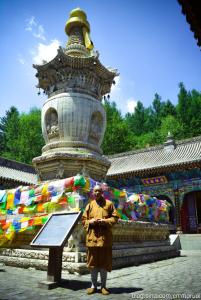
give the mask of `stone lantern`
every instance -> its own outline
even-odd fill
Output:
[[[93,44],[90,38],[90,27],[85,12],[78,8],[71,11],[69,19],[66,24],[65,30],[69,38],[67,43],[66,48],[59,48],[56,57],[49,62],[45,62],[41,65],[36,65],[32,66],[37,70],[38,85],[48,97],[43,106],[42,111],[42,131],[45,142],[45,145],[42,150],[42,155],[33,159],[33,163],[38,173],[41,180],[47,180],[57,178],[63,178],[73,176],[79,173],[90,176],[96,180],[100,180],[104,179],[110,164],[109,160],[102,155],[101,145],[106,127],[106,114],[101,101],[104,95],[109,93],[115,76],[118,75],[117,71],[103,66],[99,60],[98,53],[93,50]]]

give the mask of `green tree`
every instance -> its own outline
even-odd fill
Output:
[[[156,116],[159,117],[161,113],[163,104],[162,105],[161,98],[156,92],[155,95],[154,99],[152,103],[153,109]]]
[[[179,88],[178,101],[177,108],[176,106],[178,120],[181,125],[182,123],[182,125],[184,129],[184,133],[186,137],[190,137],[191,135],[190,131],[189,130],[189,125],[191,120],[190,113],[191,100],[191,96],[190,92],[187,91],[183,83],[179,83]]]
[[[130,130],[134,135],[139,136],[142,134],[147,132],[148,116],[149,111],[146,109],[144,107],[142,102],[138,101],[134,113],[127,113],[125,117],[125,121]]]
[[[36,108],[31,109],[29,113],[24,113],[20,115],[18,111],[15,107],[11,107],[9,111],[7,111],[5,116],[0,119],[0,140],[1,150],[0,155],[6,158],[15,160],[20,161],[26,163],[31,163],[34,157],[40,155],[42,146],[44,145],[41,129],[41,111]]]
[[[32,108],[29,113],[25,113],[21,114],[20,119],[20,127],[19,144],[20,152],[19,157],[20,161],[27,163],[31,163],[33,158],[40,155],[41,153],[42,146],[44,145],[44,142],[41,129],[41,113],[40,109],[34,108]]]
[[[110,103],[109,101],[105,101],[104,106],[106,111],[107,121],[107,126],[102,145],[103,153],[107,155],[110,154],[118,153],[130,150],[131,148],[131,143],[130,134],[131,134],[128,127],[123,119],[120,112],[117,108],[115,102]]]
[[[132,136],[133,142],[132,141],[133,149],[140,149],[150,147],[159,144],[161,142],[161,138],[158,131],[156,129],[155,131],[151,131],[143,134],[139,136]]]
[[[14,159],[18,160],[19,158],[19,113],[16,107],[12,106],[6,113],[6,116],[2,117],[0,120],[0,129],[1,149],[1,155],[5,157],[10,159]]]
[[[160,126],[160,131],[161,143],[165,141],[168,134],[169,131],[175,139],[180,139],[184,138],[184,132],[183,125],[179,122],[175,116],[169,115],[162,119],[161,128]]]
[[[107,117],[107,126],[102,145],[104,154],[113,154],[122,152],[156,145],[165,141],[169,130],[175,139],[181,139],[195,136],[201,134],[201,93],[195,90],[187,91],[183,83],[179,83],[178,103],[175,107],[170,100],[162,101],[160,96],[156,93],[152,103],[148,108],[145,108],[142,102],[138,101],[135,109],[133,113],[127,113],[124,118],[114,102],[105,101],[104,105]],[[31,163],[33,158],[41,154],[41,149],[44,143],[41,131],[41,114],[40,110],[35,108],[31,109],[29,113],[22,113],[21,115],[15,107],[11,107],[6,113],[5,117],[0,118],[0,155],[27,163]]]
[[[150,117],[152,124],[152,130],[157,130],[159,129],[161,124],[161,120],[165,113],[165,102],[161,101],[161,96],[160,96],[156,93],[155,92],[154,98],[152,104],[150,108],[151,114],[151,119]]]
[[[164,103],[162,113],[163,118],[164,117],[165,117],[169,115],[176,116],[176,109],[174,105],[172,104],[170,100],[168,100]]]
[[[191,99],[190,106],[188,110],[189,118],[189,131],[191,136],[201,135],[201,93],[195,90],[192,90],[191,93]]]

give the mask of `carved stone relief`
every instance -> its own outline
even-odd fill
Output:
[[[56,175],[56,178],[62,179],[64,175],[65,169],[63,164],[60,160]]]
[[[48,136],[51,139],[59,136],[59,132],[58,119],[58,115],[56,110],[52,108],[50,108],[46,113],[45,120],[46,124],[46,128]]]
[[[102,92],[106,93],[108,92],[107,88],[109,83],[105,82],[102,82],[100,77],[95,75],[91,69],[87,67],[82,70],[73,70],[67,66],[60,66],[58,62],[55,62],[56,66],[48,72],[44,72],[43,74],[38,73],[37,76],[39,80],[41,88],[43,88],[45,92],[49,96],[56,92],[61,92],[67,88],[80,88],[86,90],[94,96],[96,96],[99,100],[102,96]]]
[[[100,140],[102,135],[103,119],[102,114],[99,112],[94,112],[92,115],[90,124],[89,137],[88,139],[89,143],[96,144],[98,144]]]

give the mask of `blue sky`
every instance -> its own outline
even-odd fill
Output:
[[[150,105],[156,92],[165,100],[169,99],[175,104],[177,103],[178,83],[182,81],[188,90],[193,89],[201,90],[201,54],[188,24],[185,19],[177,0],[40,0],[0,0],[1,51],[0,59],[1,71],[1,85],[0,118],[13,105],[17,107],[20,112],[27,112],[34,106],[41,108],[46,97],[37,95],[35,71],[32,67],[32,63],[38,63],[43,59],[47,60],[56,54],[56,48],[60,45],[65,47],[67,37],[64,31],[65,24],[72,9],[79,7],[86,11],[91,27],[91,38],[100,55],[101,62],[106,66],[119,69],[120,75],[111,94],[111,100],[116,102],[123,114],[133,109],[137,100],[141,100],[146,108]]]

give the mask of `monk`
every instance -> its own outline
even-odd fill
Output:
[[[90,270],[92,283],[91,288],[87,288],[87,294],[92,294],[97,292],[97,284],[98,272],[100,272],[101,284],[101,292],[103,295],[107,295],[111,292],[106,288],[107,272],[112,270],[112,227],[118,220],[118,215],[116,211],[112,202],[107,200],[103,197],[103,192],[101,186],[98,185],[93,188],[94,199],[87,205],[82,217],[83,225],[86,231],[87,260],[87,265]]]

